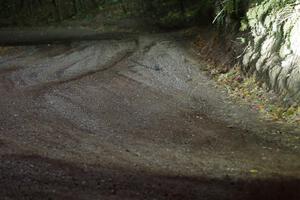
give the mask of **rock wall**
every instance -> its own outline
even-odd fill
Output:
[[[249,9],[248,13],[247,13],[248,25],[251,31],[251,35],[249,39],[248,44],[243,57],[243,69],[246,73],[253,74],[261,81],[266,84],[269,88],[282,95],[284,101],[289,103],[300,102],[300,0],[295,0],[294,2],[282,0],[265,0]]]

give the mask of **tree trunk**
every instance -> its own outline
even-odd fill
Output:
[[[184,16],[186,12],[186,9],[184,4],[184,0],[180,0],[179,4],[180,2],[180,10],[182,15]]]
[[[73,2],[72,0],[75,14],[76,16],[79,12],[79,6],[77,0],[73,0]]]
[[[53,3],[56,14],[56,16],[58,21],[62,21],[63,18],[61,10],[61,0],[53,0],[52,3]]]

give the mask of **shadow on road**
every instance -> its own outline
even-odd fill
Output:
[[[1,199],[88,199],[168,199],[172,200],[203,199],[215,200],[213,199],[256,200],[296,200],[300,199],[300,180],[286,177],[275,179],[263,179],[233,180],[225,177],[221,179],[204,177],[176,177],[160,174],[151,174],[147,172],[135,172],[131,170],[121,169],[110,169],[99,167],[79,167],[74,164],[37,156],[8,155],[1,157],[0,170],[0,185]]]
[[[68,43],[78,41],[87,41],[108,40],[132,40],[136,39],[137,35],[132,33],[120,32],[101,32],[91,31],[76,29],[64,30],[66,29],[59,29],[49,30],[20,30],[19,31],[13,30],[0,30],[0,45],[3,46],[31,45],[36,45],[58,43]]]

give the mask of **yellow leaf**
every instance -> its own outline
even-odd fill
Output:
[[[254,169],[251,169],[250,172],[251,173],[255,174],[258,173],[258,170]]]

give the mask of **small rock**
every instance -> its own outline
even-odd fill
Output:
[[[154,67],[155,71],[160,71],[162,69],[158,66],[160,65],[155,65]]]

